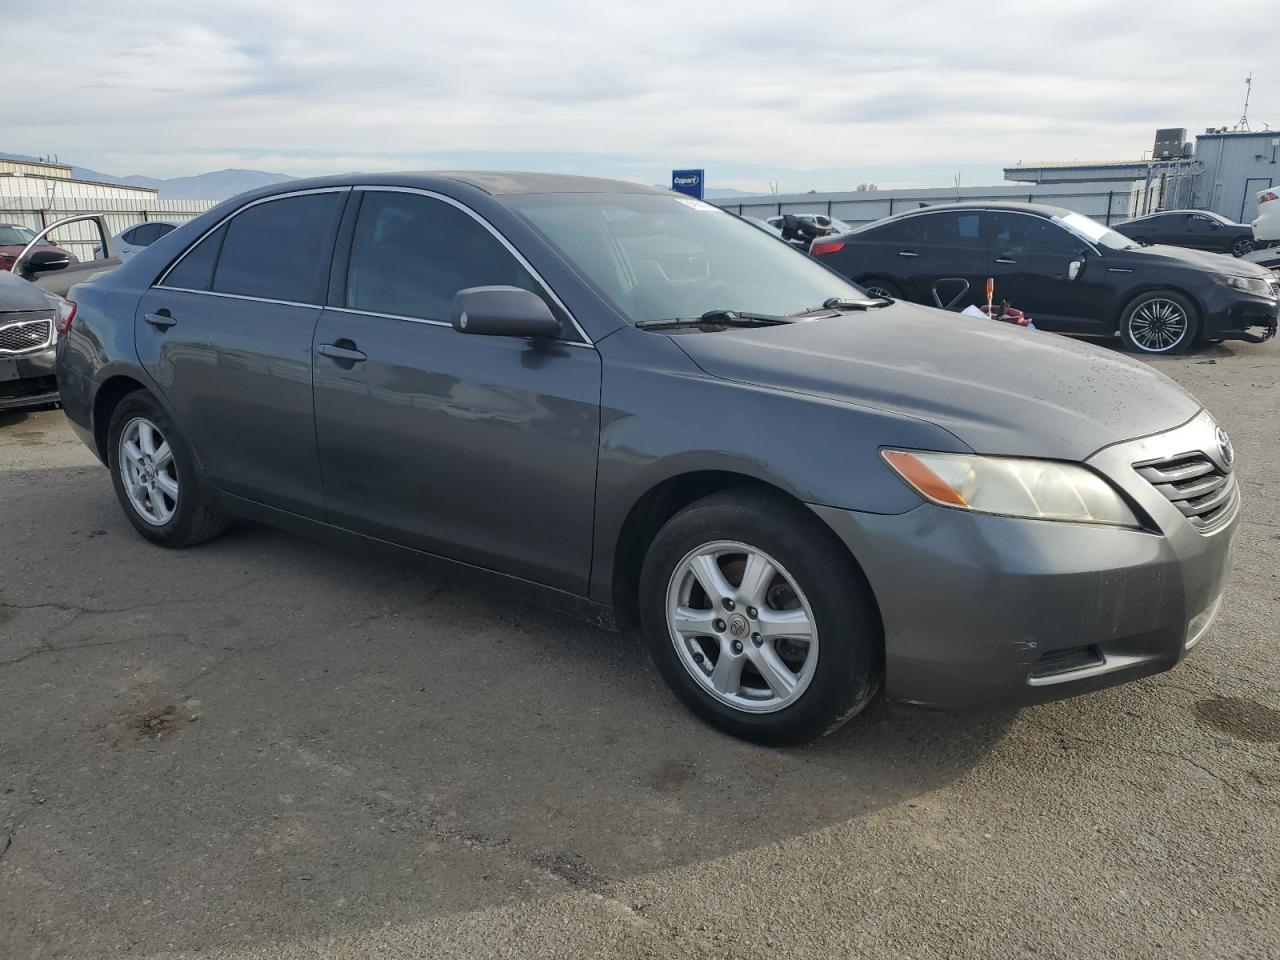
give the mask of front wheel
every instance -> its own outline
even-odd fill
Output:
[[[882,278],[874,278],[860,284],[867,293],[875,297],[886,299],[903,300],[903,294],[900,288],[893,282]]]
[[[1185,296],[1173,290],[1155,290],[1142,294],[1135,298],[1123,312],[1120,323],[1120,333],[1127,349],[1144,354],[1169,355],[1184,352],[1195,340],[1199,326],[1196,310]]]
[[[644,561],[640,587],[640,612],[652,658],[670,687],[690,709],[719,729],[750,741],[780,745],[807,742],[834,730],[866,706],[880,684],[883,640],[876,606],[862,574],[831,533],[803,508],[762,491],[739,490],[713,495],[681,511],[658,532]]]
[[[1241,257],[1253,251],[1255,247],[1254,242],[1249,238],[1245,237],[1241,237],[1234,242],[1231,249],[1233,256],[1237,257]]]

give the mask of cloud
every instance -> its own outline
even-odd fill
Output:
[[[366,0],[185,5],[139,0],[97,9],[77,6],[75,17],[6,19],[7,48],[48,51],[58,65],[41,76],[39,107],[19,96],[0,99],[0,151],[49,154],[115,174],[185,175],[220,166],[254,167],[298,174],[456,165],[577,170],[662,183],[673,166],[705,165],[709,182],[760,188],[773,179],[788,189],[841,187],[861,179],[945,183],[957,169],[991,172],[1018,160],[1138,157],[1158,126],[1231,124],[1238,115],[1245,72],[1256,63],[1253,116],[1280,122],[1280,75],[1266,75],[1271,45],[1261,30],[1242,29],[1257,15],[1256,3],[1224,0],[1207,19],[1200,4],[1169,0],[1155,17],[1139,17],[1123,4],[1085,2],[1056,6],[1008,2],[863,2],[790,8],[756,0],[587,5],[566,0],[483,0],[447,5]]]

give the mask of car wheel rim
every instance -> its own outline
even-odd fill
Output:
[[[865,288],[867,293],[875,297],[886,299],[893,299],[893,295],[889,291],[882,287],[873,285]]]
[[[798,701],[812,681],[818,663],[819,641],[812,609],[799,585],[782,564],[758,548],[737,541],[715,541],[692,549],[676,566],[669,581],[666,598],[669,632],[680,661],[702,690],[723,704],[748,713],[773,713]]]
[[[1142,303],[1132,312],[1129,322],[1129,331],[1132,339],[1139,348],[1148,352],[1165,352],[1177,346],[1186,337],[1189,325],[1186,311],[1176,302],[1163,298],[1153,298]]]
[[[1253,250],[1253,243],[1247,239],[1243,238],[1236,241],[1233,248],[1233,252],[1235,256],[1240,257],[1245,255]]]
[[[158,428],[151,421],[139,417],[129,421],[122,432],[119,440],[118,461],[126,493],[132,507],[145,522],[155,526],[163,526],[171,520],[177,508],[179,488],[176,465],[171,446]]]

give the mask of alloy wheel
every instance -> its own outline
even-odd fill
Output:
[[[1178,346],[1187,335],[1189,328],[1189,319],[1184,308],[1173,300],[1157,297],[1142,302],[1132,313],[1129,320],[1129,332],[1134,343],[1142,350],[1155,353],[1167,352]]]
[[[1241,237],[1235,241],[1232,247],[1232,252],[1234,256],[1241,257],[1253,251],[1254,247],[1253,241],[1246,237]]]
[[[118,461],[126,494],[132,507],[143,520],[154,526],[163,526],[172,519],[177,508],[179,489],[176,465],[171,447],[155,424],[143,417],[136,417],[127,423],[120,435]]]
[[[770,713],[786,708],[801,697],[812,680],[818,663],[819,643],[813,612],[798,584],[782,564],[758,548],[737,541],[717,541],[694,548],[676,565],[667,588],[667,616],[670,636],[683,666],[706,693],[731,707],[750,713]]]

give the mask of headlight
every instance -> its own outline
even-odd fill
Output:
[[[1259,278],[1232,275],[1212,274],[1213,280],[1220,284],[1226,285],[1253,295],[1274,299],[1277,297],[1267,280]]]
[[[1054,461],[933,452],[884,450],[881,454],[893,470],[924,498],[940,505],[979,512],[1022,518],[1093,523],[1133,527],[1142,526],[1115,489],[1095,473],[1079,465]]]

